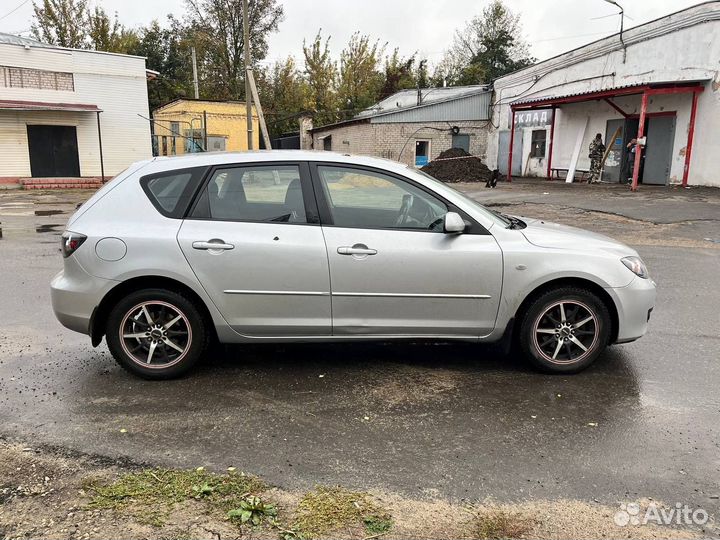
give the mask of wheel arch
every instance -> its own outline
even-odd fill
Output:
[[[191,287],[175,279],[164,276],[152,275],[134,277],[126,280],[113,287],[103,298],[92,314],[90,325],[90,334],[93,346],[98,346],[106,332],[106,324],[109,313],[118,300],[128,293],[143,289],[154,288],[165,289],[180,293],[186,296],[196,305],[204,319],[213,338],[217,339],[217,334],[213,319],[205,302]]]
[[[611,320],[610,343],[614,343],[617,339],[619,328],[619,315],[617,307],[614,301],[608,292],[600,285],[588,279],[576,277],[561,277],[543,283],[539,285],[529,293],[521,303],[515,313],[513,323],[513,337],[515,337],[519,324],[532,302],[550,290],[566,287],[574,287],[586,289],[596,295],[606,306],[610,315]]]

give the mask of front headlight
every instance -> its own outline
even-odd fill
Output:
[[[649,278],[649,274],[647,268],[644,263],[639,257],[635,256],[630,256],[621,259],[622,263],[630,270],[635,274],[640,277],[645,279]]]

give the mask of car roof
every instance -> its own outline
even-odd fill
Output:
[[[313,151],[303,150],[260,150],[258,151],[230,152],[213,152],[186,154],[181,156],[157,157],[152,160],[151,169],[155,172],[185,168],[231,164],[272,162],[279,161],[303,161],[328,162],[363,165],[401,172],[409,167],[405,164],[387,159],[318,150]]]

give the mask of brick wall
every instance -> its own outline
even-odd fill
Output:
[[[450,126],[447,122],[375,124],[366,122],[343,125],[325,130],[321,128],[313,132],[314,149],[323,149],[323,138],[329,135],[332,139],[332,151],[380,157],[415,165],[415,142],[419,140],[430,140],[430,160],[434,159],[443,151],[452,147],[452,137],[451,126],[459,126],[461,134],[470,135],[470,153],[479,157],[485,162],[487,150],[488,129],[481,120],[470,122],[452,122]]]
[[[47,90],[67,91],[71,92],[74,91],[74,81],[72,73],[51,71],[18,67],[0,66],[0,86],[8,88],[23,88]]]

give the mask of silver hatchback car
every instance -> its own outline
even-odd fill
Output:
[[[609,344],[633,341],[645,334],[657,292],[642,261],[634,250],[607,237],[566,226],[499,214],[417,170],[385,160],[323,152],[273,151],[235,154],[203,154],[174,158],[159,158],[136,163],[93,195],[70,219],[61,241],[65,267],[52,281],[52,303],[57,318],[66,327],[89,335],[96,347],[105,335],[110,351],[121,366],[142,377],[156,379],[179,376],[201,360],[211,339],[224,343],[423,339],[495,342],[516,346],[535,367],[552,372],[576,372],[590,365]]]

